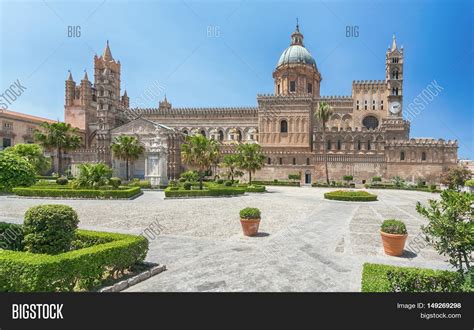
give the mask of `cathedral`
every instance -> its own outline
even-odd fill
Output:
[[[403,118],[404,49],[398,46],[394,36],[391,47],[386,50],[385,80],[352,81],[352,95],[342,96],[320,96],[320,88],[323,78],[316,61],[304,44],[304,38],[297,24],[288,48],[283,51],[273,72],[274,94],[257,94],[257,107],[176,108],[165,97],[156,108],[130,108],[130,101],[125,90],[121,95],[121,62],[113,58],[108,42],[102,55],[94,57],[94,82],[90,82],[87,73],[77,85],[70,72],[66,82],[65,121],[80,129],[83,135],[84,148],[68,154],[73,171],[77,164],[88,162],[104,162],[114,167],[116,175],[125,176],[123,162],[114,158],[110,150],[110,145],[116,136],[135,135],[145,147],[145,154],[133,164],[132,176],[149,179],[153,185],[165,184],[187,168],[181,163],[180,146],[188,134],[200,134],[220,142],[222,154],[233,153],[239,143],[257,143],[261,145],[266,157],[266,164],[254,177],[260,180],[287,179],[289,174],[301,174],[301,184],[308,184],[325,180],[324,161],[326,153],[330,180],[341,181],[343,175],[352,175],[357,183],[378,176],[388,179],[398,176],[408,181],[438,182],[441,172],[457,164],[457,142],[430,138],[410,138],[410,122]],[[322,125],[314,116],[320,102],[326,102],[332,108],[332,115],[326,126],[325,139],[323,140]]]

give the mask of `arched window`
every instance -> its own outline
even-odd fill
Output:
[[[267,164],[270,165],[271,165],[271,159],[269,156],[267,159]]]
[[[296,165],[296,158],[293,158],[293,165]]]
[[[405,160],[405,153],[402,151],[400,154],[400,160],[403,161]]]
[[[327,150],[331,150],[331,142],[329,139],[327,142]]]
[[[288,122],[286,120],[282,120],[280,123],[280,133],[288,133]]]
[[[362,124],[368,129],[375,129],[377,128],[379,124],[378,119],[374,116],[368,116],[363,119]]]
[[[306,158],[306,165],[310,165],[310,158]]]
[[[367,142],[367,150],[371,150],[371,142],[369,139]]]
[[[283,162],[282,158],[279,158],[279,164],[282,165],[283,163]]]
[[[188,133],[189,132],[185,129],[184,131],[183,129],[183,133],[187,135]]]
[[[238,140],[239,142],[242,141],[242,133],[239,129],[238,131]]]
[[[422,152],[421,159],[422,161],[426,161],[426,152]]]
[[[223,141],[224,137],[224,134],[222,130],[219,130],[218,135],[219,133],[219,141]]]
[[[361,142],[359,139],[357,142],[357,149],[360,150],[361,150]]]
[[[205,137],[206,137],[206,131],[205,130],[201,130],[200,133],[202,135]]]
[[[337,150],[341,150],[341,142],[339,139],[337,142]]]

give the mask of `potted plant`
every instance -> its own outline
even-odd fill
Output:
[[[247,236],[254,236],[257,234],[261,217],[260,209],[256,208],[252,208],[248,207],[243,209],[240,212],[240,220],[244,235]]]
[[[396,256],[402,256],[406,240],[408,235],[405,224],[401,221],[393,219],[383,221],[381,228],[381,234],[384,250],[387,255]]]

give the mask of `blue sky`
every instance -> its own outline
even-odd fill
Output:
[[[434,79],[444,90],[412,121],[411,136],[457,139],[460,145],[459,158],[474,158],[473,81],[473,6],[471,1],[225,1],[65,1],[1,1],[0,42],[0,91],[4,90],[18,78],[27,89],[11,106],[12,110],[55,119],[63,119],[64,83],[69,68],[76,82],[82,78],[84,69],[92,76],[94,53],[101,54],[105,44],[109,39],[113,56],[122,62],[122,87],[126,87],[132,106],[156,107],[164,92],[173,106],[256,106],[256,94],[273,92],[272,72],[281,53],[288,45],[298,16],[306,46],[315,58],[323,79],[321,87],[321,95],[350,95],[352,80],[385,79],[384,55],[394,32],[405,51],[404,108]],[[81,37],[67,38],[67,25],[81,26]],[[346,26],[358,26],[360,36],[351,38],[346,37]],[[147,89],[159,97],[145,97]]]

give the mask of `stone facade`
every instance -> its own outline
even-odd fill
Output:
[[[118,134],[129,134],[120,128],[125,122],[139,118],[167,128],[167,136],[171,136],[172,146],[165,144],[168,153],[176,153],[171,159],[173,170],[167,165],[167,178],[174,178],[184,169],[179,160],[179,146],[185,134],[200,134],[221,141],[223,154],[235,152],[235,144],[249,142],[262,144],[267,159],[266,166],[255,174],[257,179],[286,179],[288,174],[302,173],[302,184],[324,180],[324,148],[329,162],[329,174],[332,180],[340,181],[343,175],[353,175],[357,182],[379,176],[389,179],[396,176],[412,181],[420,179],[431,182],[437,182],[441,172],[457,164],[457,142],[432,139],[410,139],[410,123],[403,118],[403,88],[404,52],[403,47],[398,47],[395,38],[386,52],[385,80],[353,81],[351,96],[320,96],[322,77],[315,60],[304,46],[304,38],[298,26],[291,36],[291,44],[282,54],[273,73],[274,83],[274,95],[257,95],[257,107],[219,108],[174,108],[166,98],[156,108],[130,109],[127,93],[120,97],[120,62],[113,60],[108,43],[103,55],[94,59],[95,69],[93,86],[86,76],[77,87],[70,76],[66,82],[66,121],[87,131],[86,149],[76,153],[73,162],[83,162],[86,156],[96,153],[96,160],[113,164],[109,149],[111,139]],[[316,120],[314,115],[321,102],[329,103],[333,113],[326,127],[325,141],[322,138],[322,125]],[[151,136],[138,135],[144,144]],[[144,175],[147,162],[144,157],[142,166]]]

